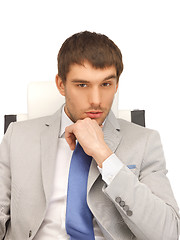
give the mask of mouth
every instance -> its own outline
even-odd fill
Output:
[[[94,119],[99,118],[102,116],[103,112],[101,111],[88,111],[90,112],[86,112],[86,115],[90,118]]]

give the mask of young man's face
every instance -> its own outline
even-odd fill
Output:
[[[80,119],[84,119],[88,117],[96,120],[99,125],[101,125],[105,119],[110,110],[113,100],[115,92],[116,93],[118,86],[117,81],[116,70],[114,66],[109,67],[102,69],[96,69],[91,66],[92,65],[85,61],[84,65],[73,64],[70,68],[70,70],[66,77],[66,81],[65,85],[57,74],[56,79],[56,83],[59,90],[62,95],[65,96],[66,102],[65,107],[65,111],[69,118],[74,122]]]

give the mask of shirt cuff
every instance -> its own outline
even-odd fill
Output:
[[[110,155],[102,164],[102,168],[101,169],[98,165],[98,168],[102,176],[102,178],[106,183],[108,186],[114,178],[124,165],[120,159],[119,159],[114,153]]]

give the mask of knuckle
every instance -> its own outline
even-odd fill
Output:
[[[78,124],[78,125],[82,123],[83,120],[79,119],[80,120],[77,120],[76,124]]]
[[[75,122],[75,127],[79,127],[81,124],[81,120],[77,120],[76,124]]]
[[[79,120],[75,123],[74,127],[74,131],[78,131],[81,127],[81,123],[82,125],[81,120]]]
[[[89,122],[90,118],[86,118],[85,117],[84,122]]]

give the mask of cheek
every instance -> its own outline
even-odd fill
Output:
[[[67,91],[66,94],[66,103],[68,107],[71,111],[72,112],[78,112],[76,111],[80,109],[83,108],[84,100],[85,99],[81,96],[83,95],[77,94],[77,91]]]
[[[114,97],[114,92],[108,94],[107,93],[103,95],[102,102],[107,105],[111,105],[113,101]]]
[[[75,104],[79,106],[79,107],[84,105],[87,101],[87,95],[85,91],[78,91],[74,89],[68,94],[70,99],[71,99],[72,104],[73,104],[77,103]]]

